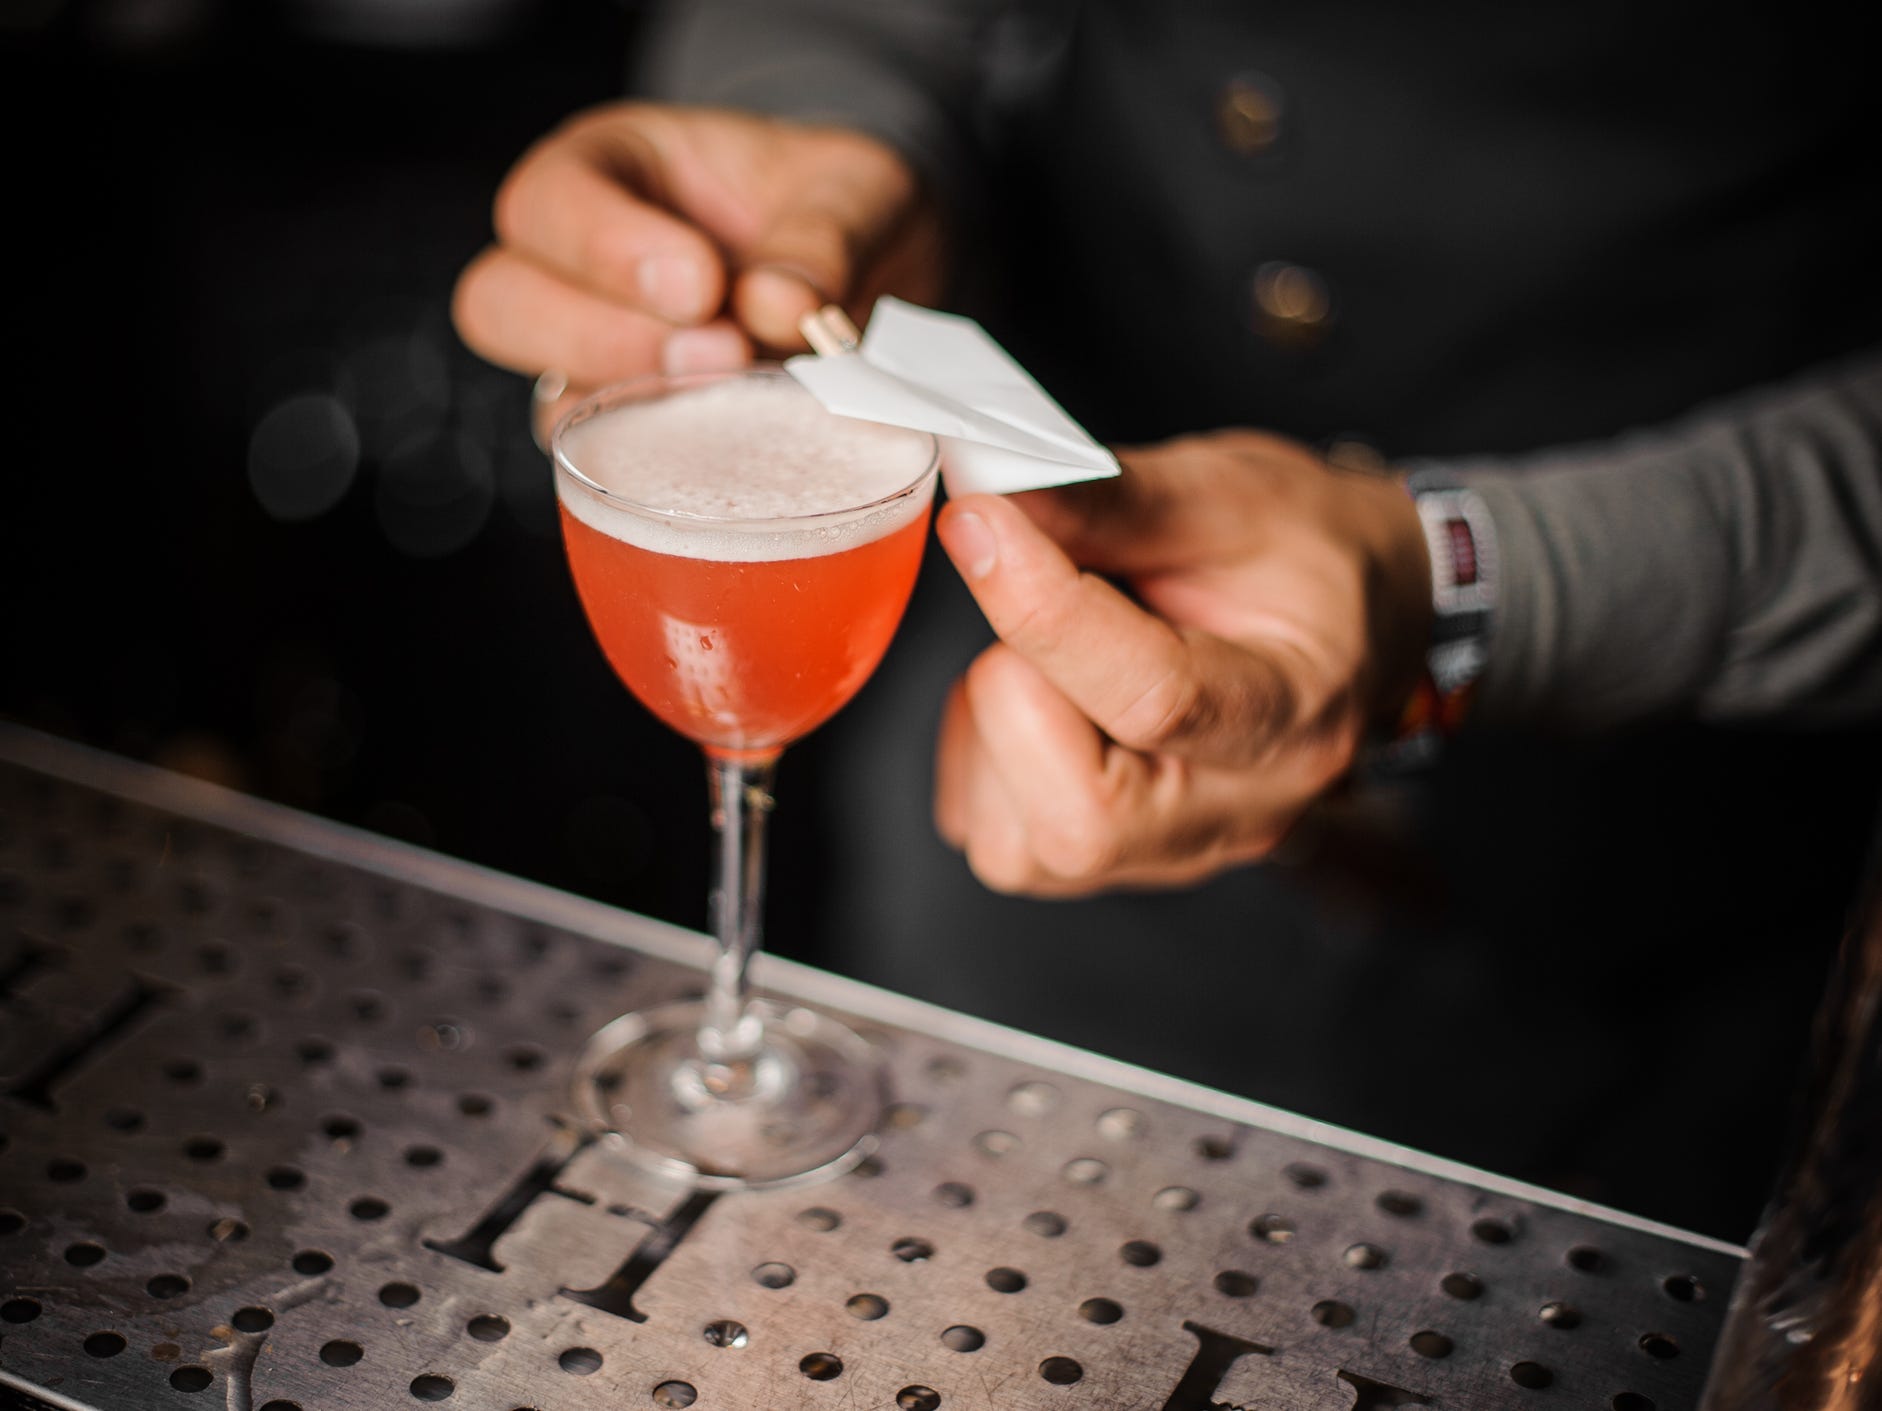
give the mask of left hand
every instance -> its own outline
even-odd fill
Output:
[[[1416,511],[1396,479],[1333,469],[1302,445],[1251,431],[1226,431],[1126,453],[1120,479],[1007,498],[972,495],[948,503],[936,523],[940,538],[999,637],[953,687],[943,719],[937,761],[936,825],[993,890],[1056,898],[1117,888],[1182,886],[1270,854],[1308,805],[1348,772],[1369,729],[1390,721],[1411,690],[1429,631],[1429,561]],[[1127,579],[1133,598],[1079,566]]]

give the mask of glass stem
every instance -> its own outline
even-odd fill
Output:
[[[766,819],[773,806],[772,790],[777,756],[751,761],[709,755],[707,760],[714,842],[714,878],[710,901],[710,923],[719,948],[709,974],[698,1041],[707,1087],[728,1099],[750,1089],[755,1079],[755,1063],[763,1038],[762,1023],[749,1004],[749,967],[762,939],[761,914],[765,868]]]

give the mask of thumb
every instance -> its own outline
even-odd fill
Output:
[[[853,298],[871,261],[913,213],[918,189],[908,165],[881,143],[852,134],[811,138],[818,146],[801,160],[799,178],[779,183],[790,193],[756,237],[737,256],[738,273],[731,301],[737,320],[760,342],[779,349],[802,346],[798,321],[828,302],[846,303]]]

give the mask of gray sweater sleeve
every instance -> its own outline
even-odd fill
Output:
[[[1011,50],[1010,6],[989,0],[693,0],[656,9],[642,45],[633,86],[648,97],[742,109],[805,121],[842,125],[876,136],[901,152],[944,197],[962,184],[971,130],[987,106],[990,81],[998,76],[1001,54]]]
[[[1882,354],[1872,354],[1709,407],[1676,424],[1602,444],[1549,451],[1511,461],[1461,461],[1443,465],[1479,489],[1490,509],[1498,540],[1500,590],[1477,710],[1485,722],[1531,722],[1589,729],[1675,714],[1713,720],[1824,724],[1882,719]]]

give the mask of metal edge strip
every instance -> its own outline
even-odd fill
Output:
[[[710,937],[500,872],[8,722],[0,722],[0,759],[132,800],[393,878],[451,894],[688,966],[704,968],[713,953]],[[1007,1059],[1036,1065],[1233,1122],[1257,1126],[1406,1169],[1737,1258],[1747,1252],[1740,1246],[1515,1180],[971,1016],[762,952],[755,960],[754,979],[763,988],[815,1004],[881,1020]]]
[[[43,1406],[54,1408],[58,1411],[97,1411],[93,1404],[80,1402],[0,1368],[0,1389],[10,1389],[31,1400],[26,1404],[34,1407]]]

